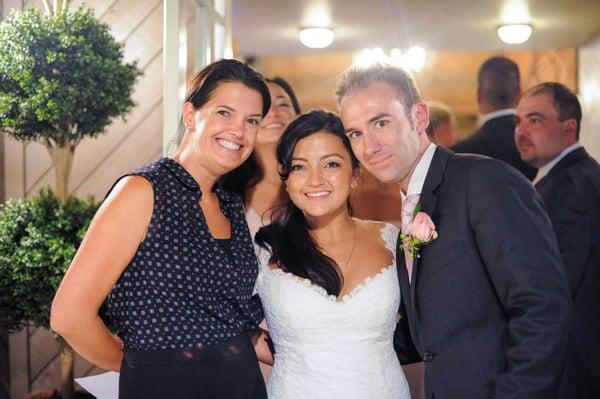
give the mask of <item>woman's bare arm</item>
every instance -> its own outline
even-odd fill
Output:
[[[114,285],[131,260],[144,237],[152,215],[153,205],[153,190],[151,184],[145,178],[138,176],[130,176],[123,179],[117,184],[96,214],[55,296],[51,311],[51,328],[63,337],[80,355],[101,368],[118,371],[123,355],[122,346],[119,340],[111,334],[99,316],[98,311]]]

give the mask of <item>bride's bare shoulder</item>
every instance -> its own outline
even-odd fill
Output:
[[[359,228],[360,231],[369,236],[377,238],[381,236],[383,232],[388,231],[393,231],[395,234],[398,230],[399,232],[398,227],[393,224],[381,221],[365,220],[353,218],[355,222]]]
[[[387,222],[380,221],[374,220],[367,220],[363,219],[353,218],[354,222],[359,226],[364,229],[368,229],[374,231],[379,231],[385,228],[399,228],[395,224]]]

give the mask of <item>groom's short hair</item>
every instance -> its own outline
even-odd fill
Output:
[[[356,90],[363,89],[374,83],[381,82],[389,84],[397,90],[399,99],[403,104],[408,117],[413,104],[423,100],[411,73],[402,68],[388,63],[377,62],[367,66],[352,65],[344,72],[337,85],[336,92],[336,102],[339,110],[342,98]]]

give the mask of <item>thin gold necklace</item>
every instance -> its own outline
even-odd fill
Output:
[[[353,219],[352,222],[354,229],[354,234],[353,243],[351,249],[350,254],[346,262],[345,263],[342,267],[342,269],[346,269],[350,262],[352,258],[357,242],[357,229],[356,224]]]

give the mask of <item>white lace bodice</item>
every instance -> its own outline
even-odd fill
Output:
[[[374,276],[368,278],[348,294],[339,299],[330,295],[321,287],[280,269],[270,268],[268,264],[269,252],[262,249],[256,251],[261,265],[256,288],[263,304],[270,335],[276,349],[274,366],[267,385],[270,399],[321,398],[358,398],[402,399],[410,397],[406,381],[393,348],[393,336],[396,325],[396,314],[399,307],[400,295],[395,263],[395,251],[398,230],[394,225],[387,224],[380,230],[385,247],[394,254],[393,264],[384,267]]]

